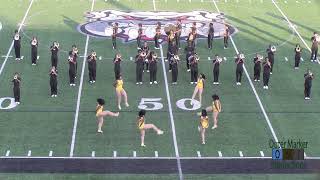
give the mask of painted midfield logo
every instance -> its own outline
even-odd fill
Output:
[[[162,26],[161,32],[162,36],[161,39],[165,41],[166,35],[167,36],[165,31],[168,27],[176,24],[177,19],[182,19],[182,26],[181,39],[186,39],[191,29],[193,21],[197,23],[197,38],[207,38],[209,23],[212,22],[214,26],[215,33],[214,34],[214,38],[222,38],[224,33],[224,26],[223,24],[224,16],[220,14],[203,11],[194,11],[185,13],[175,12],[128,12],[112,10],[104,10],[106,11],[89,12],[85,15],[89,22],[79,25],[78,30],[82,33],[93,36],[98,37],[104,37],[111,38],[112,32],[112,26],[114,22],[119,22],[119,27],[117,37],[123,39],[124,42],[130,42],[136,39],[138,35],[138,25],[140,22],[143,26],[143,35],[142,40],[147,41],[152,41],[155,34],[155,30],[157,22],[161,22]],[[235,33],[236,29],[228,24],[231,35]]]

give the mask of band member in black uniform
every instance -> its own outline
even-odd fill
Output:
[[[155,84],[159,83],[157,81],[157,63],[158,59],[157,54],[153,51],[151,51],[148,57],[149,62],[150,76],[150,84]]]
[[[213,80],[214,78],[213,84],[219,84],[219,68],[221,61],[222,63],[222,58],[217,55],[219,54],[216,54],[214,59],[213,62]]]
[[[266,56],[265,61],[263,64],[263,87],[264,89],[268,89],[269,79],[270,79],[271,63],[270,64],[269,60]]]
[[[230,34],[230,32],[229,28],[225,23],[224,36],[224,49],[227,49],[228,47],[228,42]]]
[[[314,76],[312,72],[310,72],[312,71],[308,69],[307,73],[304,74],[305,81],[304,84],[304,90],[305,100],[310,100],[311,90],[312,85],[312,81],[314,78]]]
[[[113,49],[117,49],[116,40],[117,35],[118,31],[118,24],[116,21],[113,26],[112,42]]]
[[[190,84],[195,84],[197,83],[198,75],[198,62],[200,58],[199,57],[197,54],[198,53],[194,53],[191,57],[190,55],[190,60],[191,76],[191,80]]]
[[[271,65],[271,69],[270,74],[272,74],[274,62],[274,54],[276,51],[276,47],[271,45],[270,44],[268,50],[267,48],[268,59]]]
[[[180,60],[178,55],[174,55],[171,59],[172,59],[170,63],[171,63],[172,67],[172,84],[176,85],[177,84],[178,74],[178,68],[179,60]]]
[[[70,86],[75,86],[76,71],[77,57],[78,50],[77,49],[74,45],[73,48],[73,50],[68,53],[70,54],[68,59],[69,63],[69,78]]]
[[[186,57],[186,62],[187,72],[190,72],[190,63],[189,59],[192,54],[194,53],[195,49],[191,44],[189,44],[185,47]]]
[[[122,59],[121,54],[117,53],[119,54],[116,54],[113,62],[114,63],[114,67],[115,79],[120,76],[121,72],[121,65]]]
[[[208,37],[208,48],[211,49],[212,49],[213,45],[214,31],[213,23],[211,23],[209,24]]]
[[[21,56],[20,52],[21,48],[21,36],[19,34],[18,30],[15,30],[14,41],[14,46],[16,59],[14,60],[21,60]]]
[[[150,49],[147,43],[148,42],[144,42],[144,44],[142,48],[141,47],[142,51],[144,51],[146,55],[146,56],[144,57],[148,57],[150,52]],[[147,58],[145,58],[144,65],[145,63],[145,69],[148,73],[149,71],[149,60],[148,62]]]
[[[141,47],[141,40],[143,33],[142,25],[140,22],[138,25],[138,29],[137,44],[137,49],[140,49]]]
[[[261,67],[261,65],[263,58],[261,55],[257,54],[256,53],[256,57],[255,55],[253,62],[254,62],[254,81],[260,81]]]
[[[14,76],[13,81],[12,79],[13,85],[13,91],[14,97],[16,104],[20,104],[20,89],[21,79],[18,73],[15,73]]]
[[[301,48],[299,44],[297,44],[294,50],[295,52],[295,67],[293,68],[298,69],[299,69],[299,66],[301,58]]]
[[[236,66],[236,85],[241,85],[241,81],[243,70],[244,58],[245,58],[243,54],[239,54],[235,60]]]
[[[87,58],[88,64],[89,78],[89,82],[91,83],[95,83],[96,79],[96,62],[97,56],[95,51],[93,50],[92,50],[90,55]]]
[[[50,77],[50,83],[51,93],[51,97],[57,97],[57,76],[58,76],[55,66],[52,66],[52,67],[49,73]]]
[[[73,60],[75,63],[75,77],[76,79],[77,71],[77,62],[78,54],[78,50],[76,46],[77,45],[72,45],[72,49],[73,50],[69,51],[69,60],[71,56],[72,58],[73,56]]]
[[[159,49],[159,43],[161,36],[161,24],[159,21],[157,24],[155,38],[154,36],[155,45],[155,49]]]
[[[169,60],[169,72],[171,72],[172,68],[172,64],[170,62],[175,54],[178,54],[178,49],[175,43],[175,41],[174,41],[169,45],[168,45],[167,60]]]
[[[195,42],[197,34],[196,31],[197,31],[196,24],[194,21],[192,28],[191,26],[191,32],[189,34],[187,39],[187,43],[191,45],[191,46],[195,48]]]
[[[317,61],[318,49],[318,45],[320,41],[320,36],[316,33],[318,32],[314,32],[314,34],[311,38],[312,43],[311,50],[311,62]]]
[[[180,48],[180,41],[182,28],[181,19],[180,19],[177,21],[175,35],[176,45],[179,50]]]
[[[50,47],[51,53],[51,62],[53,68],[54,66],[57,72],[58,59],[59,43],[55,41],[54,41],[52,46]]]
[[[142,77],[143,73],[144,63],[146,55],[147,54],[143,51],[141,51],[140,50],[139,55],[136,56],[136,61],[135,59],[136,67],[136,84],[143,84],[142,81]]]
[[[36,65],[37,61],[38,51],[38,41],[36,37],[33,37],[30,43],[31,43],[31,55],[32,65]]]

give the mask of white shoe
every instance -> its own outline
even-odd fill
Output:
[[[119,104],[118,109],[121,110],[121,106]]]
[[[198,130],[200,133],[200,126],[198,126]]]
[[[154,84],[152,83],[154,82],[150,82],[150,85]]]
[[[32,63],[33,66],[37,65],[33,63]]]
[[[241,82],[239,82],[239,85],[241,85]]]
[[[260,82],[259,78],[257,81]]]
[[[92,81],[88,81],[92,84],[94,82]]]
[[[216,129],[217,127],[218,126],[214,126],[210,129]]]
[[[192,70],[188,69],[187,72],[190,72]]]
[[[144,83],[140,82],[138,83],[141,85]]]
[[[314,60],[311,60],[311,62],[314,62]]]
[[[147,70],[147,74],[148,73],[151,71]]]
[[[136,85],[140,84],[138,83],[140,82],[136,82]]]
[[[76,86],[76,84],[73,84],[73,86]]]
[[[141,144],[141,147],[146,147],[145,144]]]
[[[172,72],[172,70],[169,70],[169,72]]]
[[[190,82],[191,86],[193,83],[194,82]]]
[[[269,73],[272,75],[272,72]]]
[[[128,103],[124,104],[127,106],[125,107],[129,107],[129,104]]]
[[[296,70],[300,68],[298,67],[293,68]]]
[[[97,82],[95,81],[94,79],[93,83]]]
[[[55,97],[57,97],[56,93],[54,96]]]
[[[155,84],[158,84],[158,82],[156,81],[152,82]]]
[[[165,59],[165,62],[168,62],[168,59]]]
[[[257,80],[258,79],[254,79],[255,83]]]
[[[161,130],[157,132],[158,135],[162,135],[164,132]]]
[[[154,49],[160,49],[158,47],[154,47]]]
[[[202,142],[203,145],[205,145],[205,142]]]
[[[70,86],[73,86],[73,84],[70,84]]]
[[[103,131],[101,130],[96,131],[99,133],[103,133]]]
[[[54,97],[56,95],[51,95],[51,97]]]
[[[19,105],[20,103],[21,102],[17,102],[15,103]]]
[[[268,89],[268,86],[266,86],[266,89]]]
[[[217,82],[216,81],[216,85],[219,85],[221,83]]]

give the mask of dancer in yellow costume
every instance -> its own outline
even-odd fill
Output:
[[[201,116],[200,115],[200,120],[199,124],[198,129],[200,132],[202,144],[205,144],[205,134],[206,130],[209,126],[209,119],[207,115],[207,111],[204,109],[202,109]]]
[[[123,95],[124,99],[126,107],[130,107],[129,106],[127,98],[127,94],[123,87],[123,80],[121,75],[119,75],[116,80],[114,84],[115,90],[116,88],[117,101],[118,109],[121,110],[121,101]]]
[[[105,110],[104,112],[103,108],[104,109],[105,100],[100,98],[98,100],[97,98],[96,114],[98,125],[98,130],[97,132],[99,133],[103,133],[102,128],[104,122],[104,118],[105,116],[109,116],[118,117],[119,116],[119,112],[115,113],[110,111]]]
[[[144,140],[145,135],[145,131],[149,129],[152,129],[157,132],[158,135],[162,135],[163,133],[164,132],[153,124],[146,124],[145,121],[145,117],[146,111],[144,110],[140,110],[138,115],[137,122],[138,129],[140,130],[141,140],[141,146],[144,147],[145,147]]]
[[[193,102],[193,101],[196,95],[198,94],[199,96],[200,106],[202,103],[202,95],[204,87],[205,75],[201,73],[198,78],[196,87],[195,88],[191,99],[192,99],[190,103],[192,106]]]

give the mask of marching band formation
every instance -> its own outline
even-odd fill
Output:
[[[198,93],[200,104],[202,103],[202,95],[205,84],[206,75],[199,73],[198,66],[200,58],[196,51],[197,29],[197,25],[194,21],[186,40],[187,44],[184,49],[187,72],[190,72],[190,84],[196,84],[191,100],[193,100]],[[141,22],[138,26],[137,46],[138,52],[135,57],[136,71],[136,84],[139,85],[143,84],[143,76],[144,72],[150,73],[150,84],[158,84],[157,79],[157,65],[159,59],[155,51],[150,50],[147,42],[142,43],[143,29]],[[179,19],[175,25],[170,25],[165,27],[165,32],[168,34],[166,39],[168,44],[167,55],[165,60],[169,65],[169,72],[171,72],[173,85],[177,84],[179,69],[180,58],[178,53],[181,48],[181,37],[182,23]],[[272,74],[275,60],[276,47],[270,44],[266,51],[266,58],[257,53],[253,59],[254,69],[253,79],[256,83],[260,81],[260,75],[262,69],[263,81],[263,88],[268,90],[270,75]],[[121,67],[122,57],[118,52],[113,59],[115,81],[114,86],[116,90],[118,110],[121,110],[121,102],[123,97],[126,107],[129,107],[127,94],[123,87],[122,71]],[[57,97],[58,91],[58,60],[60,47],[59,43],[55,41],[50,48],[51,54],[51,66],[49,74],[50,78],[51,97]],[[201,132],[202,142],[205,145],[205,138],[204,136],[205,130],[208,126],[208,121],[207,112],[212,110],[214,123],[213,129],[217,127],[217,121],[218,113],[222,110],[218,95],[213,95],[213,105],[203,110],[199,113],[200,119],[199,131]],[[73,45],[69,53],[68,61],[69,65],[69,82],[70,86],[76,86],[75,80],[77,76],[77,58],[79,57],[76,45]],[[146,111],[140,111],[138,117],[138,127],[141,132],[141,146],[144,146],[144,135],[146,129],[153,129],[160,135],[164,132],[152,124],[145,124],[144,119]],[[103,123],[103,116],[118,116],[120,113],[113,113],[109,111],[103,111],[104,99],[98,99],[97,104],[96,115],[98,119],[98,132],[102,132],[101,128]],[[96,83],[96,64],[97,56],[96,52],[92,50],[87,59],[89,74],[89,83]],[[236,85],[241,85],[243,70],[243,66],[246,61],[244,54],[240,53],[235,57],[236,71]],[[214,85],[219,85],[219,68],[223,58],[216,54],[213,58],[212,64],[213,80]],[[310,99],[312,81],[315,77],[309,69],[304,76],[305,80],[304,87],[305,85],[304,94],[306,100]],[[16,103],[20,105],[20,90],[21,78],[18,73],[15,73],[12,81],[13,85],[13,92]],[[320,41],[320,37],[315,31],[310,41],[312,42],[311,62],[317,61],[318,47]],[[33,37],[31,41],[31,64],[36,66],[38,58],[38,49],[39,43],[37,38]],[[16,29],[14,36],[14,45],[15,59],[20,62],[21,58],[21,37]],[[159,49],[161,40],[161,24],[159,21],[155,28],[155,34],[154,39],[155,49]],[[302,49],[298,43],[294,49],[295,54],[294,65],[294,69],[299,69]],[[213,23],[210,23],[208,29],[208,49],[213,49],[214,29]],[[117,49],[117,45],[118,23],[116,21],[113,26],[113,32],[111,36],[113,49]],[[228,44],[230,33],[228,25],[224,24],[224,32],[223,36],[224,48],[228,48]]]

